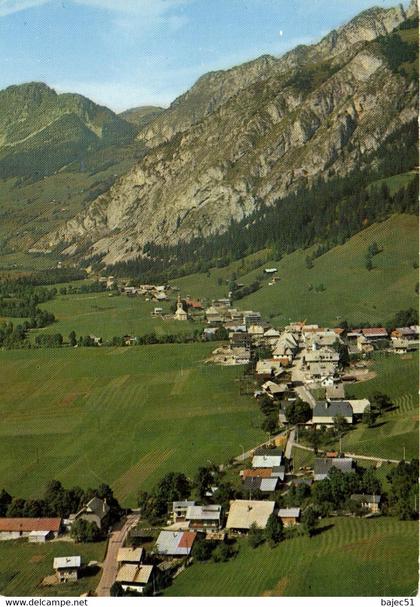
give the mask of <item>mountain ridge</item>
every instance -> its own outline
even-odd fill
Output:
[[[118,116],[108,108],[97,104],[82,95],[71,93],[58,93],[43,82],[30,82],[19,85],[10,86],[0,92],[0,169],[2,177],[27,176],[31,170],[36,178],[50,174],[94,148],[127,143],[135,139],[138,129]]]
[[[146,242],[173,244],[200,236],[207,237],[225,230],[231,220],[239,221],[253,211],[261,201],[271,204],[291,191],[322,177],[345,175],[356,167],[362,167],[365,155],[377,149],[385,137],[417,115],[417,89],[413,82],[391,67],[376,34],[403,22],[407,16],[403,8],[373,9],[356,18],[340,30],[348,36],[350,31],[358,40],[340,52],[336,36],[333,57],[328,50],[324,56],[318,47],[305,47],[310,56],[303,60],[301,49],[289,52],[285,60],[288,68],[279,70],[277,60],[268,57],[229,70],[228,79],[239,70],[251,69],[245,82],[238,83],[235,95],[230,88],[226,100],[184,131],[171,134],[168,141],[150,145],[146,156],[85,212],[43,241],[45,248],[62,247],[68,256],[83,250],[85,256],[101,257],[107,265],[141,255]],[[188,113],[190,96],[198,94],[193,90],[177,99],[168,110],[152,122],[149,128],[158,129],[175,106]],[[291,56],[295,62],[297,54],[300,58],[299,69],[289,69]],[[221,78],[219,72],[199,79],[199,87],[210,78]],[[139,134],[140,139],[146,137],[147,129]],[[325,46],[328,35],[318,44]],[[208,107],[208,97],[200,107]],[[313,62],[314,52],[318,53],[318,60]],[[399,37],[402,47],[407,44]]]

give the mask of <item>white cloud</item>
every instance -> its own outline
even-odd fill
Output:
[[[0,0],[0,17],[15,13],[20,11],[39,6],[49,3],[52,0]]]

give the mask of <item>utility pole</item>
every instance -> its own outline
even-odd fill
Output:
[[[403,460],[405,463],[406,455],[406,449],[404,444],[403,446]]]

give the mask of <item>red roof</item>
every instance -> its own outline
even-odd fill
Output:
[[[58,532],[61,525],[61,518],[4,518],[0,517],[0,532],[20,532],[43,531],[49,531]]]
[[[344,329],[339,327],[338,328],[334,328],[333,330],[335,334],[340,335],[344,332]]]
[[[180,541],[178,545],[178,548],[191,548],[196,538],[197,534],[194,532],[184,532],[181,537]]]
[[[203,305],[200,300],[190,299],[192,298],[187,298],[186,303],[190,306],[194,308],[201,309],[203,309]]]
[[[377,328],[366,328],[362,329],[363,335],[367,336],[382,335],[387,336],[388,334],[385,328],[381,327]]]

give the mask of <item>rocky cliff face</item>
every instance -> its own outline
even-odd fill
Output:
[[[363,12],[347,24],[337,30],[333,30],[316,45],[308,46],[299,46],[279,59],[266,55],[252,61],[225,71],[210,72],[199,79],[192,88],[173,102],[167,112],[163,114],[137,137],[150,146],[155,146],[172,138],[176,133],[181,132],[200,121],[242,90],[256,82],[269,78],[275,73],[280,75],[297,68],[302,64],[330,59],[346,51],[357,42],[372,40],[391,31],[403,21],[407,16],[403,8],[400,6],[386,10],[379,8],[371,9]]]
[[[362,164],[366,153],[376,149],[388,134],[417,115],[417,88],[415,83],[389,68],[379,45],[370,41],[392,29],[407,17],[402,8],[385,10],[377,8],[363,13],[347,25],[325,37],[318,45],[298,48],[279,59],[265,57],[226,72],[218,72],[202,77],[190,91],[175,101],[169,110],[160,115],[141,135],[151,148],[147,156],[105,194],[97,199],[86,212],[76,217],[40,244],[48,249],[67,243],[66,253],[73,254],[82,249],[86,255],[100,254],[108,264],[140,255],[146,242],[174,244],[201,235],[205,237],[224,230],[232,219],[238,220],[250,213],[263,201],[270,204],[291,190],[320,176],[343,175]]]

